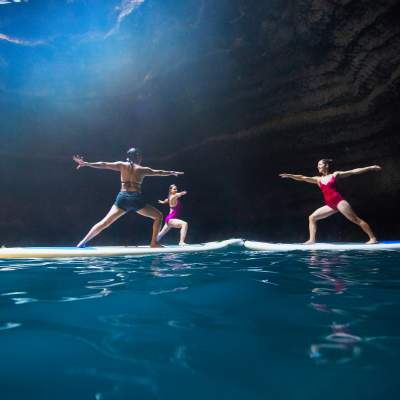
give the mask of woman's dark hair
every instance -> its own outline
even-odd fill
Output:
[[[333,159],[321,159],[320,161],[324,163],[326,165],[327,165],[329,170],[331,170],[331,168],[333,163]]]
[[[130,148],[127,152],[127,161],[132,164],[135,163],[136,163],[140,160],[141,156],[141,153],[139,149],[137,148]]]

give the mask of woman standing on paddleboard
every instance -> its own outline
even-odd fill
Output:
[[[76,247],[84,247],[88,241],[96,236],[123,215],[130,211],[134,211],[143,216],[153,219],[152,237],[150,247],[161,247],[157,241],[157,236],[159,232],[162,221],[162,215],[160,211],[147,203],[141,191],[141,187],[144,177],[149,176],[175,176],[182,175],[184,172],[156,170],[146,167],[141,166],[142,157],[140,151],[136,148],[130,148],[127,153],[128,156],[126,161],[108,162],[94,162],[92,163],[84,161],[82,157],[74,155],[73,160],[78,164],[77,169],[84,167],[88,167],[100,169],[107,169],[116,171],[120,173],[121,189],[116,198],[115,202],[105,217],[91,228],[88,233],[79,243]]]
[[[177,186],[173,183],[169,188],[169,192],[168,197],[164,200],[157,200],[161,204],[169,204],[170,208],[170,212],[165,219],[165,224],[160,232],[157,237],[157,241],[160,241],[163,236],[172,228],[180,229],[180,238],[179,245],[182,246],[186,245],[185,241],[188,228],[188,223],[180,219],[179,218],[181,214],[182,208],[182,204],[180,201],[181,197],[187,194],[187,191],[178,192]]]
[[[358,217],[349,204],[336,190],[335,184],[337,178],[342,178],[370,171],[380,171],[381,167],[376,165],[362,168],[358,168],[347,171],[340,171],[330,172],[330,168],[332,161],[331,159],[321,159],[318,163],[317,168],[320,176],[310,177],[285,173],[279,174],[280,177],[293,179],[298,181],[302,181],[318,185],[322,192],[326,205],[313,212],[309,217],[309,228],[310,238],[303,244],[314,244],[316,235],[317,226],[316,222],[339,212],[352,222],[356,224],[368,235],[369,239],[366,244],[376,244],[377,240],[369,225],[363,220]]]

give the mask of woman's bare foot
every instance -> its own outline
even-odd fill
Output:
[[[179,242],[179,246],[187,246],[188,244],[184,242]]]
[[[165,247],[161,245],[157,242],[152,242],[150,245],[151,248],[162,248]]]
[[[310,245],[315,244],[315,241],[311,240],[309,240],[303,243],[305,245]]]
[[[367,244],[377,244],[378,242],[376,238],[371,238],[370,240],[365,243]]]

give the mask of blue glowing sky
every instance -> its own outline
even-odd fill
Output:
[[[52,97],[89,98],[98,96],[119,94],[134,89],[151,79],[174,60],[185,45],[185,39],[176,34],[171,2],[152,0],[21,0],[0,0],[0,91],[5,95],[30,96],[46,98]],[[187,42],[186,54],[195,47]],[[168,38],[174,28],[173,40]]]
[[[0,153],[15,154],[31,143],[44,149],[52,144],[60,151],[85,139],[88,148],[102,136],[106,142],[113,133],[113,142],[131,146],[133,140],[141,146],[150,142],[152,151],[174,147],[172,136],[185,145],[203,140],[205,127],[200,112],[218,107],[219,100],[218,93],[224,94],[233,76],[233,60],[230,51],[230,41],[225,39],[226,29],[234,31],[239,11],[226,0],[215,3],[207,3],[203,0],[20,0],[0,0],[0,94],[1,134],[7,144]]]
[[[123,0],[107,1],[85,0],[60,0],[54,1],[44,0],[26,0],[24,1],[0,1],[0,68],[1,72],[0,89],[9,94],[17,94],[37,96],[75,95],[85,90],[86,96],[95,95],[98,90],[117,85],[116,76],[123,82],[123,75],[135,60],[132,50],[132,37],[140,19],[135,19],[136,15],[145,4],[145,0]],[[124,30],[124,24],[129,18],[131,25],[129,30]],[[140,66],[135,71],[140,77]]]

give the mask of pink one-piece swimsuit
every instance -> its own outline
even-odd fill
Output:
[[[176,201],[176,205],[174,207],[170,206],[171,211],[170,212],[165,219],[165,223],[168,224],[168,223],[171,219],[178,218],[180,217],[182,208],[183,208],[182,203],[181,203],[178,198]]]

